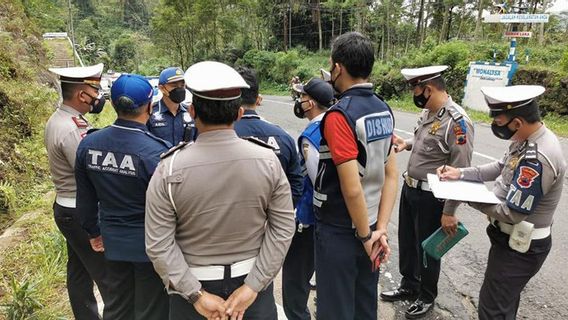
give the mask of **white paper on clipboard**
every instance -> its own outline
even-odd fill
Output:
[[[466,202],[473,202],[493,204],[497,204],[502,202],[495,196],[495,194],[488,190],[484,183],[479,182],[461,181],[440,181],[438,176],[435,174],[428,174],[427,177],[429,185],[435,197],[441,199],[445,199],[456,200]]]

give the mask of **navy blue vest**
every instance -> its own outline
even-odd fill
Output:
[[[313,187],[310,179],[306,172],[304,176],[303,188],[303,192],[296,209],[296,217],[299,223],[306,225],[314,225],[313,192]],[[298,139],[299,150],[303,150],[302,141],[305,137],[313,146],[320,146],[321,134],[319,129],[321,121],[315,121],[308,126],[303,132]],[[306,171],[306,166],[303,152],[300,151],[300,163],[304,172]]]
[[[344,115],[350,127],[357,142],[358,152],[357,160],[359,168],[359,174],[366,202],[370,225],[376,223],[379,203],[385,175],[385,166],[392,143],[392,136],[394,128],[394,117],[388,105],[375,95],[371,86],[359,85],[344,92],[337,104],[330,108],[322,120],[320,127],[322,135],[320,146],[320,157],[318,167],[318,172],[314,188],[314,196],[313,201],[317,222],[347,228],[354,228],[342,195],[337,170],[331,156],[325,135],[323,134],[327,117],[334,112],[339,112]]]

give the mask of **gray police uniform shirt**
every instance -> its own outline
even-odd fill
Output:
[[[463,169],[464,180],[477,181],[495,181],[493,192],[502,202],[497,205],[477,203],[470,203],[471,206],[492,217],[499,221],[511,224],[515,224],[524,220],[534,224],[535,228],[549,227],[553,221],[553,215],[561,196],[565,172],[567,165],[562,153],[562,148],[556,136],[543,125],[525,141],[511,143],[509,149],[501,160],[487,164]]]
[[[76,153],[79,143],[91,127],[90,125],[80,112],[73,108],[62,103],[52,115],[46,124],[44,142],[48,154],[51,177],[56,189],[57,196],[72,198],[76,198],[76,185],[74,173],[74,169]]]
[[[257,292],[269,285],[280,269],[295,231],[295,221],[290,186],[278,159],[272,150],[239,138],[233,130],[217,130],[200,134],[195,142],[186,146],[177,153],[164,158],[156,169],[147,191],[146,214],[146,250],[157,272],[163,280],[168,292],[188,295],[200,289],[201,285],[188,268],[193,267],[217,265],[228,265],[251,258],[258,257],[254,266],[244,282]],[[168,191],[171,182],[171,199]]]
[[[414,132],[414,137],[405,141],[411,149],[411,151],[407,169],[408,175],[413,178],[418,180],[427,181],[427,174],[434,174],[437,168],[444,165],[456,167],[467,167],[470,165],[473,151],[473,144],[474,132],[473,125],[463,108],[458,105],[448,96],[448,99],[436,114],[430,114],[429,110],[425,109],[422,113]],[[443,212],[450,215],[454,214],[461,202],[446,199]]]

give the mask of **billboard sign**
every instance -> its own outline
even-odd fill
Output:
[[[470,62],[466,80],[465,93],[464,97],[462,101],[462,105],[480,111],[488,111],[488,106],[486,105],[484,97],[480,90],[481,87],[504,87],[508,85],[512,76],[511,67],[512,69],[512,64],[487,62],[477,62]]]
[[[485,23],[549,23],[549,14],[492,14],[485,17],[484,20]]]

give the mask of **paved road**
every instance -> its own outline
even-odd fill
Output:
[[[458,211],[459,217],[471,233],[443,258],[442,271],[439,283],[439,294],[435,310],[427,319],[477,319],[477,310],[478,294],[483,278],[489,245],[489,240],[485,233],[487,222],[485,216],[463,204]],[[556,212],[553,230],[553,248],[539,274],[530,281],[523,293],[519,312],[518,319],[568,319],[568,254],[568,247],[568,177],[564,183],[564,190],[560,204]],[[306,124],[306,120],[299,120],[292,114],[292,102],[289,97],[265,96],[262,105],[258,110],[261,116],[287,130],[292,136],[297,137]],[[473,165],[483,164],[502,157],[508,143],[493,136],[488,125],[476,124]],[[401,278],[398,272],[398,243],[396,236],[398,229],[398,202],[391,218],[389,233],[394,253],[390,262],[383,266],[379,289],[395,287]],[[395,112],[396,122],[396,133],[404,137],[409,137],[416,123],[417,114]],[[400,303],[379,303],[379,319],[404,319],[404,310],[408,305]],[[397,163],[401,172],[405,170],[408,159],[408,152],[398,155]],[[568,140],[561,139],[564,154],[568,159]],[[280,285],[277,279],[275,291],[280,302]]]

